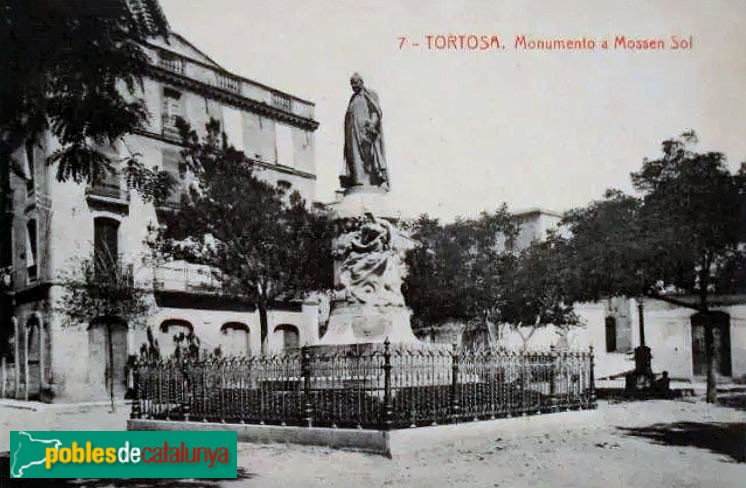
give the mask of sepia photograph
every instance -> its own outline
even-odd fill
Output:
[[[746,6],[741,0],[566,0],[440,0],[0,0],[0,487],[349,487],[741,487],[746,476]]]

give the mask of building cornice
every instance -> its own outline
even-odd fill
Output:
[[[229,91],[188,77],[154,65],[150,65],[147,72],[151,78],[174,85],[238,108],[286,123],[305,130],[315,131],[319,125],[316,120],[290,113],[266,103],[257,101]]]
[[[293,168],[279,164],[274,164],[245,156],[247,161],[260,168],[308,179],[316,180],[318,178],[315,174]],[[137,130],[132,133],[140,136],[150,138],[182,148],[186,147],[182,142],[175,139],[174,138],[150,131]]]
[[[540,215],[546,215],[559,218],[564,217],[562,213],[553,210],[536,207],[532,207],[525,209],[519,209],[510,213],[515,217],[522,217],[539,214]]]
[[[275,93],[285,96],[303,104],[315,107],[315,103],[311,101],[251,79],[232,73],[224,68],[184,37],[179,34],[172,31],[171,34],[177,37],[194,49],[207,59],[209,63],[190,57],[171,49],[148,42],[143,43],[149,48],[166,53],[172,56],[185,59],[189,62],[208,69],[218,71],[222,74],[235,78],[253,86]]]

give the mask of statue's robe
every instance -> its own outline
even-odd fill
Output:
[[[347,186],[379,186],[388,185],[381,120],[382,113],[376,93],[364,88],[359,92],[353,94],[349,102],[345,118],[345,139],[344,154],[347,171]]]

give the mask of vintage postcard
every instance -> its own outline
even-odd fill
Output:
[[[746,461],[746,4],[738,0],[523,1],[501,0],[211,0],[80,0],[61,2],[5,0],[0,9],[0,486],[33,486],[21,478],[47,478],[60,486],[479,486],[614,487],[743,486]]]

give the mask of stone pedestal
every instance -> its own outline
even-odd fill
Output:
[[[415,344],[419,342],[412,331],[410,321],[411,312],[406,306],[401,290],[401,282],[406,273],[406,268],[403,262],[404,255],[414,244],[397,226],[400,216],[397,210],[389,206],[386,190],[375,187],[354,187],[347,190],[342,198],[329,207],[337,225],[337,234],[334,242],[336,298],[333,302],[327,331],[320,341],[319,345],[337,345],[382,343],[388,338],[391,343]]]
[[[398,221],[401,216],[399,210],[390,205],[387,191],[379,187],[353,187],[345,190],[337,201],[329,206],[331,212],[335,219],[340,219],[360,217],[370,214],[380,218],[386,218],[387,220]]]
[[[320,342],[321,345],[339,345],[369,343],[381,343],[388,339],[392,343],[417,343],[418,341],[411,329],[410,320],[411,311],[405,307],[371,307],[363,305],[340,303],[331,313],[327,330]]]

